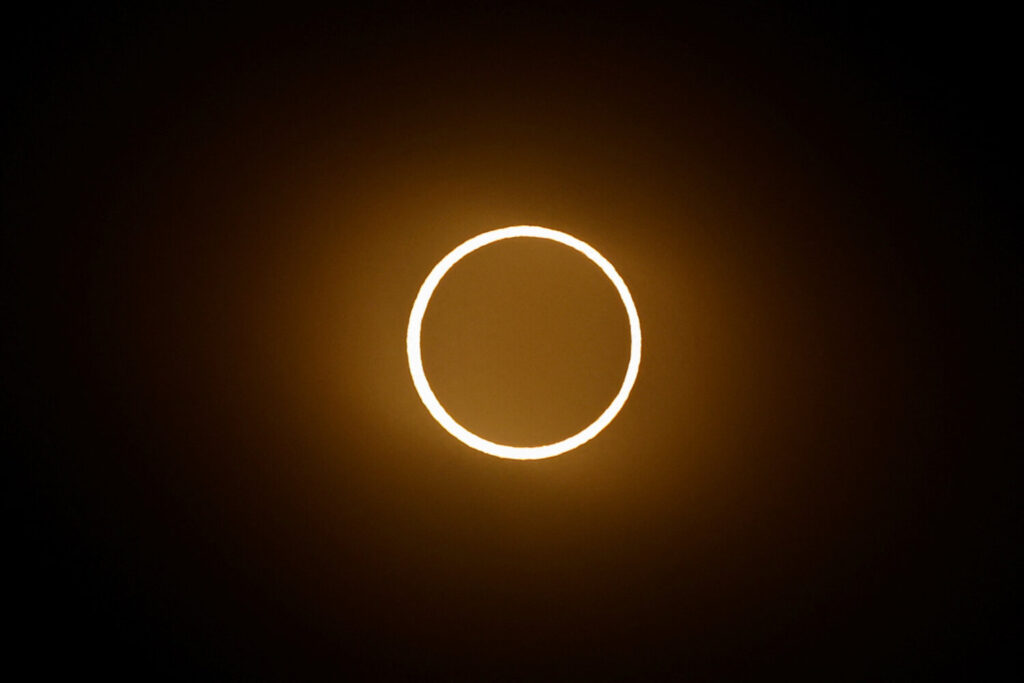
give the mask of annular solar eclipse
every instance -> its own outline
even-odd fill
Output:
[[[446,255],[431,271],[421,286],[412,308],[407,333],[407,354],[413,382],[421,400],[435,420],[456,439],[477,450],[503,458],[523,460],[541,459],[560,455],[581,445],[597,436],[617,415],[627,400],[637,377],[641,358],[641,332],[639,319],[634,302],[627,286],[612,264],[590,245],[566,233],[538,226],[513,226],[482,233],[462,243]],[[572,248],[585,256],[598,266],[614,285],[626,310],[630,331],[630,355],[624,378],[616,396],[595,421],[579,432],[558,442],[537,446],[513,446],[494,443],[464,428],[443,407],[431,388],[424,371],[420,345],[422,324],[431,296],[447,272],[460,260],[477,249],[502,240],[521,237],[547,239]]]

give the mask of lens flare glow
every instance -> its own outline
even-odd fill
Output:
[[[437,422],[456,438],[472,448],[498,457],[523,460],[541,459],[559,455],[580,446],[596,436],[612,421],[624,405],[637,378],[641,355],[641,332],[638,314],[627,286],[610,262],[588,244],[563,232],[536,226],[513,226],[483,233],[466,241],[447,254],[432,270],[420,288],[411,312],[407,334],[407,351],[410,370],[415,387],[423,403]],[[446,273],[461,259],[479,248],[498,241],[516,237],[530,237],[551,240],[575,249],[596,264],[613,283],[626,309],[630,330],[630,357],[623,382],[617,395],[601,415],[591,424],[571,437],[555,443],[540,446],[520,447],[498,444],[482,438],[464,428],[450,416],[434,394],[424,373],[420,345],[422,322],[431,296]]]

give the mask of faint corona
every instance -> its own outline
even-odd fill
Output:
[[[580,446],[595,437],[613,420],[625,403],[637,378],[641,355],[641,332],[638,314],[627,286],[612,264],[590,245],[563,232],[536,226],[513,226],[483,233],[466,241],[447,254],[432,270],[421,287],[412,308],[407,333],[407,351],[410,370],[415,387],[423,403],[437,422],[456,438],[474,449],[499,457],[523,460],[541,459],[559,455]],[[616,396],[600,416],[586,428],[564,440],[540,446],[521,447],[498,444],[485,439],[464,428],[445,410],[433,392],[424,373],[420,345],[422,322],[431,297],[445,274],[462,258],[480,248],[498,241],[517,237],[530,237],[551,240],[575,249],[596,264],[614,285],[626,309],[630,330],[630,356],[624,379]]]

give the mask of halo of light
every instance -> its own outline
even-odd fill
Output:
[[[407,333],[407,353],[413,382],[421,400],[435,420],[453,436],[470,447],[488,454],[504,458],[526,460],[540,459],[556,456],[578,447],[596,436],[614,419],[627,400],[638,374],[641,355],[641,333],[639,319],[634,302],[626,285],[611,263],[590,245],[566,233],[537,226],[514,226],[485,232],[465,241],[445,256],[431,271],[422,285],[412,307]],[[614,285],[626,309],[630,330],[630,357],[623,382],[615,398],[595,421],[579,432],[561,441],[545,445],[521,447],[498,444],[480,437],[461,426],[443,407],[433,392],[424,373],[420,345],[422,322],[431,296],[446,273],[461,259],[472,252],[494,242],[515,237],[531,237],[551,240],[575,249],[596,264]]]

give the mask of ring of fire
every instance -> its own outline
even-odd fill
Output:
[[[523,460],[542,459],[562,454],[575,448],[595,437],[613,420],[627,400],[638,374],[641,355],[641,333],[639,319],[634,302],[626,285],[611,263],[590,245],[563,232],[536,226],[513,226],[483,233],[466,241],[447,254],[430,272],[420,289],[412,308],[407,333],[407,354],[413,382],[421,400],[435,420],[453,436],[472,448],[498,457]],[[444,409],[433,392],[424,373],[420,345],[422,323],[430,298],[444,276],[458,261],[475,250],[498,241],[516,237],[529,237],[552,240],[572,248],[584,255],[600,268],[614,285],[626,309],[630,330],[630,356],[624,379],[616,396],[600,416],[586,428],[564,440],[540,446],[518,447],[499,444],[484,439],[464,428]]]

